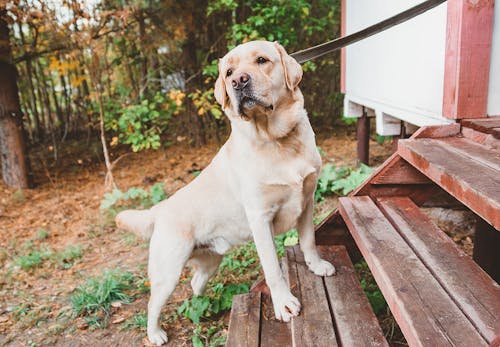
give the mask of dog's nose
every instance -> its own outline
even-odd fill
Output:
[[[235,90],[241,90],[245,88],[250,82],[251,78],[249,74],[245,73],[242,73],[238,75],[232,80],[232,85]]]

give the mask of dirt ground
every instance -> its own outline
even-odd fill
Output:
[[[130,304],[113,306],[108,326],[104,329],[91,329],[82,318],[72,318],[69,296],[87,277],[101,274],[103,270],[116,268],[144,275],[147,261],[147,244],[116,228],[111,220],[99,208],[104,192],[104,169],[99,144],[79,143],[64,144],[59,150],[60,162],[54,163],[54,148],[33,148],[31,157],[36,189],[17,191],[0,185],[0,345],[18,346],[139,346],[145,343],[145,331],[126,327],[124,322],[138,312],[145,312],[148,294],[144,294]],[[122,192],[133,186],[148,187],[157,182],[164,182],[168,196],[194,178],[193,172],[203,169],[210,161],[220,145],[214,144],[195,149],[182,142],[157,151],[150,151],[123,156],[114,168],[115,179]],[[323,161],[335,164],[355,164],[356,143],[353,129],[342,128],[318,134],[318,144],[324,152]],[[81,245],[83,254],[70,268],[63,268],[53,263],[48,262],[37,268],[25,271],[16,265],[15,259],[29,247],[50,247],[54,253],[71,245]],[[190,336],[194,326],[186,319],[180,318],[174,322],[166,322],[170,346],[191,345]],[[371,141],[371,165],[379,164],[394,150],[391,143],[381,144]],[[165,311],[166,316],[192,292],[186,284],[180,284],[170,299]],[[331,209],[336,203],[336,198],[327,200],[318,210]],[[124,149],[112,150],[114,159],[124,154]]]

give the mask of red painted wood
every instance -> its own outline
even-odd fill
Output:
[[[445,289],[449,295],[478,329],[482,336],[490,343],[500,332],[500,287],[467,255],[413,203],[410,199],[403,197],[379,198],[378,201],[382,211],[396,228],[410,246]]]
[[[377,319],[360,285],[360,281],[344,246],[319,246],[318,250],[322,258],[332,263],[335,267],[337,272],[335,276],[326,277],[323,279],[329,300],[338,334],[338,338],[342,346],[389,346],[380,327]]]
[[[500,174],[496,168],[500,165],[498,157],[498,152],[475,144],[471,141],[454,139],[452,143],[447,144],[446,140],[426,139],[403,140],[398,143],[398,153],[409,162],[442,188],[499,230],[500,226]],[[475,156],[464,154],[469,152]]]
[[[445,70],[443,92],[443,115],[451,119],[474,118],[482,118],[487,116],[487,107],[489,72],[491,56],[491,45],[492,37],[494,0],[448,0],[447,29],[445,60]]]
[[[435,126],[428,126],[419,128],[411,137],[411,139],[422,138],[438,138],[454,136],[460,133],[460,123],[452,123],[454,124]]]
[[[407,162],[400,157],[396,157],[395,160],[390,163],[386,166],[371,180],[371,184],[378,184],[376,185],[385,184],[429,184],[430,180]]]
[[[462,127],[461,133],[464,137],[491,148],[500,150],[500,128],[494,128],[491,134],[487,134],[467,127]]]
[[[471,128],[484,133],[490,134],[492,133],[494,128],[499,128],[500,126],[500,117],[494,117],[490,118],[480,119],[475,119],[469,120],[471,119],[462,120],[462,125],[466,127]]]
[[[339,199],[339,210],[365,258],[373,275],[410,346],[486,346],[487,344],[429,271],[369,197],[347,197]]]
[[[293,345],[294,347],[309,346],[329,346],[333,347],[338,346],[332,318],[330,312],[322,277],[316,275],[309,271],[299,247],[287,247],[286,252],[288,262],[286,268],[290,287],[292,292],[299,300],[302,306],[299,316],[292,318],[291,326]]]
[[[261,296],[260,293],[250,293],[234,296],[233,301],[229,324],[228,335],[226,347],[260,347],[259,341]]]

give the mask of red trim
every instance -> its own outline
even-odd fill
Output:
[[[340,87],[341,93],[345,93],[346,91],[345,79],[346,77],[346,48],[342,48],[341,51],[341,60],[340,73],[341,71],[340,80]],[[346,34],[346,0],[341,0],[341,35],[343,38]]]
[[[447,29],[445,63],[443,106],[443,115],[449,119],[478,118],[487,117],[487,108],[488,88],[494,9],[494,0],[448,0]]]

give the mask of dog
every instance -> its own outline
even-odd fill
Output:
[[[321,159],[316,146],[315,137],[303,105],[303,97],[298,85],[302,78],[302,68],[285,50],[280,44],[266,41],[252,41],[237,46],[219,60],[219,75],[215,83],[214,96],[231,122],[231,134],[209,165],[193,181],[166,200],[147,210],[129,210],[119,213],[116,218],[117,226],[133,231],[150,240],[148,271],[151,287],[148,309],[147,334],[151,343],[159,345],[167,342],[167,333],[161,329],[158,321],[162,307],[174,289],[185,265],[191,266],[194,274],[191,283],[194,294],[201,296],[209,279],[217,270],[223,255],[234,246],[253,239],[263,268],[265,278],[270,291],[276,318],[286,322],[299,313],[301,306],[298,300],[291,292],[281,271],[274,244],[274,235],[285,232],[294,227],[298,229],[300,246],[309,269],[319,276],[331,276],[336,272],[332,264],[320,258],[316,249],[313,221],[313,198],[321,166]]]

